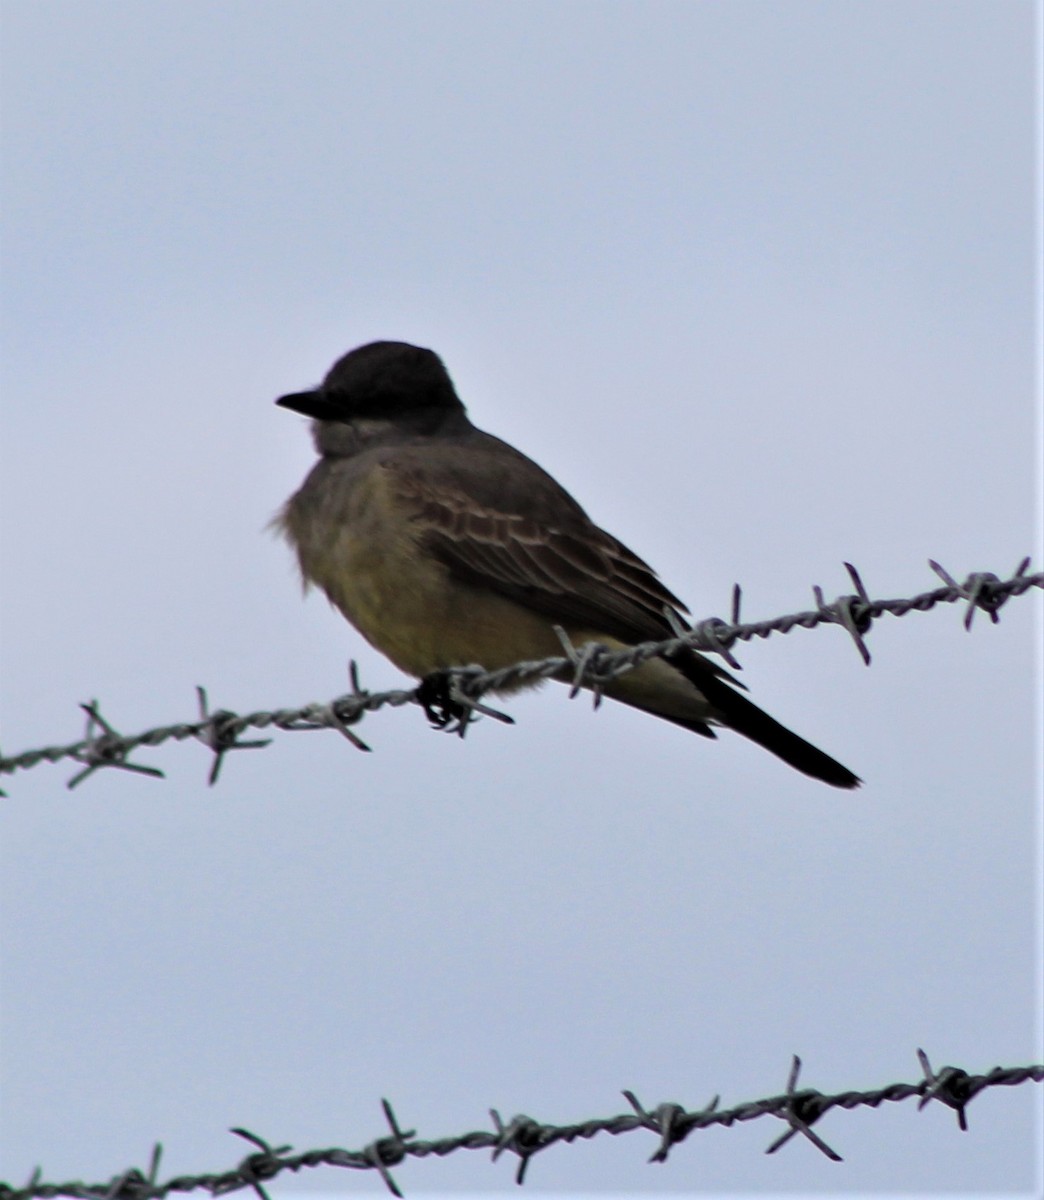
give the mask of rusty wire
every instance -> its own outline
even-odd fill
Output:
[[[553,1144],[648,1129],[658,1140],[648,1162],[665,1162],[673,1148],[694,1131],[716,1125],[727,1127],[766,1116],[780,1118],[788,1128],[767,1146],[765,1153],[774,1153],[799,1134],[833,1162],[844,1161],[811,1127],[832,1108],[850,1109],[918,1098],[918,1111],[935,1099],[956,1111],[959,1129],[968,1131],[966,1110],[972,1099],[989,1088],[1044,1081],[1044,1064],[1007,1068],[997,1067],[979,1076],[949,1065],[935,1072],[923,1050],[917,1050],[923,1078],[911,1083],[895,1083],[879,1089],[826,1094],[812,1088],[797,1089],[801,1060],[794,1056],[784,1093],[722,1109],[717,1095],[704,1107],[695,1111],[668,1101],[648,1110],[631,1090],[623,1091],[632,1111],[564,1126],[542,1123],[520,1114],[505,1122],[495,1108],[490,1110],[492,1128],[431,1140],[418,1139],[415,1129],[403,1129],[389,1101],[381,1101],[388,1131],[356,1150],[337,1147],[295,1153],[290,1145],[273,1144],[255,1133],[238,1127],[229,1131],[251,1145],[251,1151],[233,1167],[221,1171],[159,1179],[162,1146],[154,1146],[148,1169],[130,1168],[102,1183],[44,1183],[39,1167],[22,1188],[0,1181],[0,1200],[50,1200],[61,1196],[80,1200],[163,1200],[172,1194],[204,1191],[217,1196],[251,1187],[262,1200],[270,1200],[263,1185],[283,1174],[326,1166],[377,1172],[392,1195],[403,1196],[390,1171],[408,1158],[444,1157],[460,1150],[490,1150],[493,1162],[506,1153],[517,1157],[516,1182],[522,1184],[533,1155]]]
[[[924,612],[941,604],[965,602],[964,627],[970,630],[975,612],[981,609],[996,624],[1001,606],[1010,598],[1044,586],[1044,572],[1028,573],[1030,560],[1026,557],[1007,580],[991,572],[973,572],[960,584],[933,559],[928,563],[945,585],[905,599],[871,599],[856,568],[845,563],[856,592],[827,603],[819,586],[812,588],[817,607],[754,623],[740,622],[740,587],[734,587],[730,622],[714,617],[697,622],[691,630],[678,627],[673,638],[613,652],[593,642],[576,648],[559,628],[564,655],[512,665],[491,673],[478,666],[453,668],[446,673],[448,705],[442,702],[442,712],[455,712],[457,716],[439,718],[425,692],[425,686],[371,693],[360,686],[356,663],[350,665],[351,692],[328,702],[241,714],[224,709],[209,711],[206,692],[198,686],[199,720],[152,728],[136,735],[121,735],[101,713],[97,700],[80,706],[88,716],[84,738],[76,743],[43,747],[7,757],[0,755],[0,775],[26,770],[43,763],[71,759],[84,765],[67,783],[71,789],[105,766],[162,778],[161,769],[129,761],[129,755],[141,746],[157,746],[167,741],[198,740],[214,753],[208,783],[216,783],[225,755],[231,750],[263,748],[271,739],[240,740],[245,730],[275,728],[292,731],[334,728],[361,751],[370,749],[353,728],[369,713],[387,706],[421,705],[438,726],[463,734],[476,715],[486,715],[511,724],[512,718],[480,702],[485,693],[554,677],[570,683],[574,697],[583,686],[594,692],[596,705],[607,682],[653,657],[669,655],[684,646],[719,654],[735,668],[731,647],[736,643],[826,624],[838,625],[848,633],[865,664],[872,660],[865,640],[874,620],[883,615],[903,616],[911,612]]]

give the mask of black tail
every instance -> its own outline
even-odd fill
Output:
[[[800,772],[837,787],[856,788],[862,781],[844,766],[779,723],[716,675],[697,656],[678,655],[671,660],[694,684],[718,712],[722,723],[761,746]]]

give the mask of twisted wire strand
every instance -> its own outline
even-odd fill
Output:
[[[721,655],[730,665],[737,666],[730,649],[735,643],[832,623],[846,630],[867,666],[872,659],[865,640],[874,620],[886,614],[898,617],[929,610],[941,604],[966,603],[964,626],[970,630],[975,611],[984,611],[996,624],[1001,606],[1011,598],[1044,587],[1044,572],[1028,573],[1029,557],[1005,580],[990,572],[974,572],[961,584],[934,560],[928,561],[944,585],[903,599],[871,599],[855,567],[845,564],[856,591],[827,604],[819,587],[812,588],[817,607],[751,623],[740,621],[740,587],[734,588],[731,621],[711,618],[697,622],[691,630],[678,627],[674,638],[640,644],[622,651],[611,651],[594,643],[576,648],[561,629],[556,629],[563,644],[563,655],[519,663],[491,672],[477,666],[462,666],[446,672],[450,703],[458,708],[453,718],[435,715],[423,687],[371,693],[360,686],[356,664],[350,664],[351,691],[328,702],[242,714],[223,709],[209,711],[205,689],[197,688],[200,719],[152,728],[134,735],[122,735],[102,716],[97,700],[80,706],[88,716],[84,739],[70,744],[47,746],[0,758],[0,775],[70,759],[85,765],[67,784],[73,788],[102,767],[113,767],[155,777],[164,776],[158,768],[128,761],[132,751],[173,741],[198,740],[215,754],[208,781],[215,784],[227,751],[263,748],[271,739],[241,741],[244,731],[274,728],[293,732],[333,728],[360,750],[370,750],[354,730],[366,715],[388,706],[421,705],[439,726],[462,735],[476,715],[483,714],[512,724],[512,719],[480,701],[490,691],[554,677],[571,683],[574,697],[583,686],[593,691],[597,705],[605,684],[651,658],[667,656],[684,646]]]
[[[632,1091],[623,1091],[632,1111],[567,1125],[546,1124],[520,1114],[505,1122],[496,1109],[490,1109],[492,1128],[431,1140],[419,1139],[415,1130],[402,1128],[389,1101],[381,1101],[388,1132],[355,1150],[337,1147],[294,1153],[292,1146],[272,1144],[255,1133],[237,1127],[230,1131],[253,1147],[237,1165],[223,1171],[159,1179],[162,1145],[155,1145],[147,1170],[131,1167],[104,1183],[45,1183],[38,1167],[22,1188],[0,1181],[0,1200],[52,1200],[61,1196],[81,1200],[164,1200],[172,1194],[204,1191],[215,1197],[251,1187],[262,1200],[269,1200],[263,1184],[281,1175],[324,1166],[377,1172],[392,1195],[404,1196],[390,1171],[409,1158],[443,1157],[461,1150],[489,1150],[494,1161],[507,1152],[517,1157],[516,1182],[522,1184],[532,1157],[547,1146],[646,1129],[658,1140],[648,1162],[665,1162],[672,1149],[694,1131],[714,1125],[728,1127],[770,1115],[783,1121],[788,1128],[765,1149],[773,1154],[794,1137],[803,1137],[834,1162],[843,1159],[811,1127],[833,1107],[848,1110],[917,1098],[919,1111],[934,1099],[956,1111],[959,1129],[968,1131],[966,1110],[972,1099],[990,1088],[1044,1082],[1044,1064],[994,1069],[979,1076],[949,1065],[934,1072],[924,1050],[916,1051],[924,1077],[915,1082],[895,1083],[879,1089],[828,1094],[797,1086],[802,1060],[793,1057],[785,1092],[720,1110],[718,1095],[697,1111],[669,1101],[647,1110]]]

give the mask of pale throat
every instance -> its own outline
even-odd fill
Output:
[[[345,457],[354,455],[369,447],[402,436],[394,421],[382,418],[358,418],[348,422],[339,422],[315,420],[312,425],[313,440],[317,451],[324,456]]]

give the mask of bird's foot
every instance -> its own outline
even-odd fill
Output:
[[[514,724],[513,718],[490,707],[466,695],[460,686],[462,674],[460,670],[440,671],[430,673],[422,679],[416,690],[416,696],[433,728],[464,737],[468,726],[478,719],[479,714],[490,716],[507,724]]]

